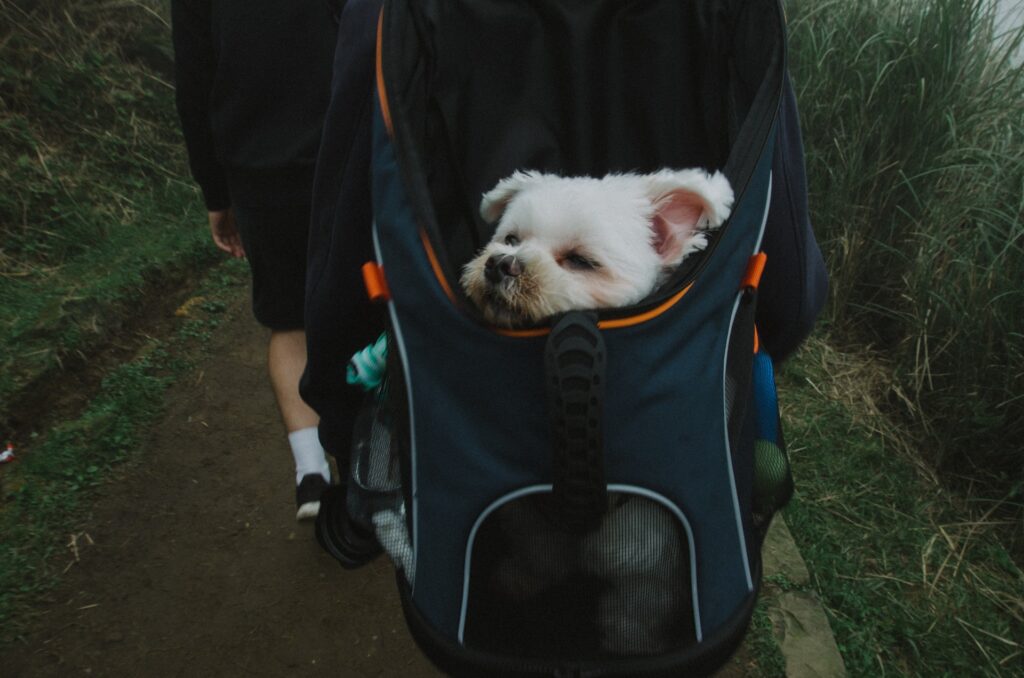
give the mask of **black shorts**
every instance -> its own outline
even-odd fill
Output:
[[[232,208],[252,275],[253,314],[259,323],[273,330],[288,330],[303,329],[307,247],[310,215],[310,206],[271,206],[251,207],[235,204]]]

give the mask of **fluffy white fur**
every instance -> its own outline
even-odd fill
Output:
[[[613,174],[601,178],[569,177],[533,172],[516,172],[483,196],[480,211],[486,221],[498,223],[492,240],[463,270],[462,285],[490,322],[506,326],[535,322],[564,311],[629,306],[649,295],[685,257],[707,246],[707,232],[720,226],[728,216],[733,202],[733,190],[721,172],[710,174],[700,169],[664,170],[651,174]]]

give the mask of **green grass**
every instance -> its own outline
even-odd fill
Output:
[[[833,342],[848,346],[869,344],[888,358],[894,385],[890,405],[914,424],[929,461],[950,478],[957,474],[990,481],[999,494],[1021,493],[1020,441],[1024,438],[1024,177],[1024,70],[1007,62],[1009,50],[1022,39],[1022,31],[1002,42],[995,39],[991,6],[981,0],[788,0],[791,69],[798,97],[806,145],[812,218],[830,266],[832,299],[827,311]]]
[[[239,295],[246,284],[248,272],[243,262],[229,261],[212,271],[194,293],[204,298],[170,337],[150,339],[133,359],[110,372],[83,412],[71,420],[59,422],[18,449],[18,461],[3,468],[0,482],[0,644],[12,640],[18,632],[17,612],[30,603],[32,596],[54,584],[68,558],[67,539],[79,523],[95,488],[126,460],[139,460],[138,451],[145,432],[162,410],[164,390],[185,370],[223,317],[224,305]]]
[[[816,341],[786,368],[781,386],[798,492],[785,515],[827,608],[850,675],[1001,676],[1024,675],[1024,579],[1019,566],[1024,508],[1020,441],[1024,436],[1024,223],[1024,71],[1007,61],[1024,32],[996,40],[991,5],[979,0],[788,0],[791,67],[805,133],[812,219],[830,267],[832,297],[825,313],[826,339]]]
[[[785,515],[827,611],[850,676],[1007,676],[1024,674],[1024,576],[998,538],[1000,523],[993,510],[998,504],[976,497],[954,500],[907,451],[877,403],[886,370],[860,356],[853,357],[837,352],[816,339],[786,366],[779,384],[797,492]]]
[[[206,214],[188,175],[174,111],[168,26],[162,17],[166,3],[159,1],[89,5],[52,0],[41,2],[0,0],[0,308],[0,427],[5,428],[20,391],[45,374],[58,370],[69,355],[85,355],[117,334],[125,318],[137,314],[140,303],[176,271],[201,271],[216,259],[203,224]]]
[[[112,369],[81,412],[60,412],[68,418],[54,422],[15,421],[22,395],[39,395],[40,384],[58,384],[69,358],[81,364],[114,345],[132,345],[137,339],[121,335],[171,287],[203,275],[219,258],[209,239],[202,202],[189,179],[174,106],[167,0],[135,0],[123,3],[75,3],[64,0],[0,0],[0,308],[0,435],[5,441],[14,425],[26,437],[16,441],[19,462],[3,467],[0,477],[0,629],[9,636],[15,609],[59,574],[55,558],[96,485],[137,448],[140,433],[160,410],[163,391],[185,365],[179,356],[207,334],[217,313],[184,323],[177,339],[146,341],[138,358]],[[237,264],[214,275],[222,287],[240,276]]]
[[[766,678],[775,678],[785,675],[785,661],[775,636],[774,628],[766,608],[766,598],[762,595],[755,610],[744,642],[754,661],[754,666],[747,667],[747,675],[751,678],[762,676]]]

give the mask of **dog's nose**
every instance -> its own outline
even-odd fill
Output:
[[[488,258],[485,263],[485,276],[488,281],[495,284],[500,282],[507,277],[514,277],[519,276],[522,272],[522,265],[516,257],[506,254],[496,254]]]

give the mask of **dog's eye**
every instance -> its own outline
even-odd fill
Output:
[[[504,239],[505,244],[511,246],[515,246],[520,243],[520,239],[514,234],[508,234]]]
[[[563,261],[571,268],[579,270],[591,270],[597,268],[597,263],[578,253],[573,252],[564,257]]]

